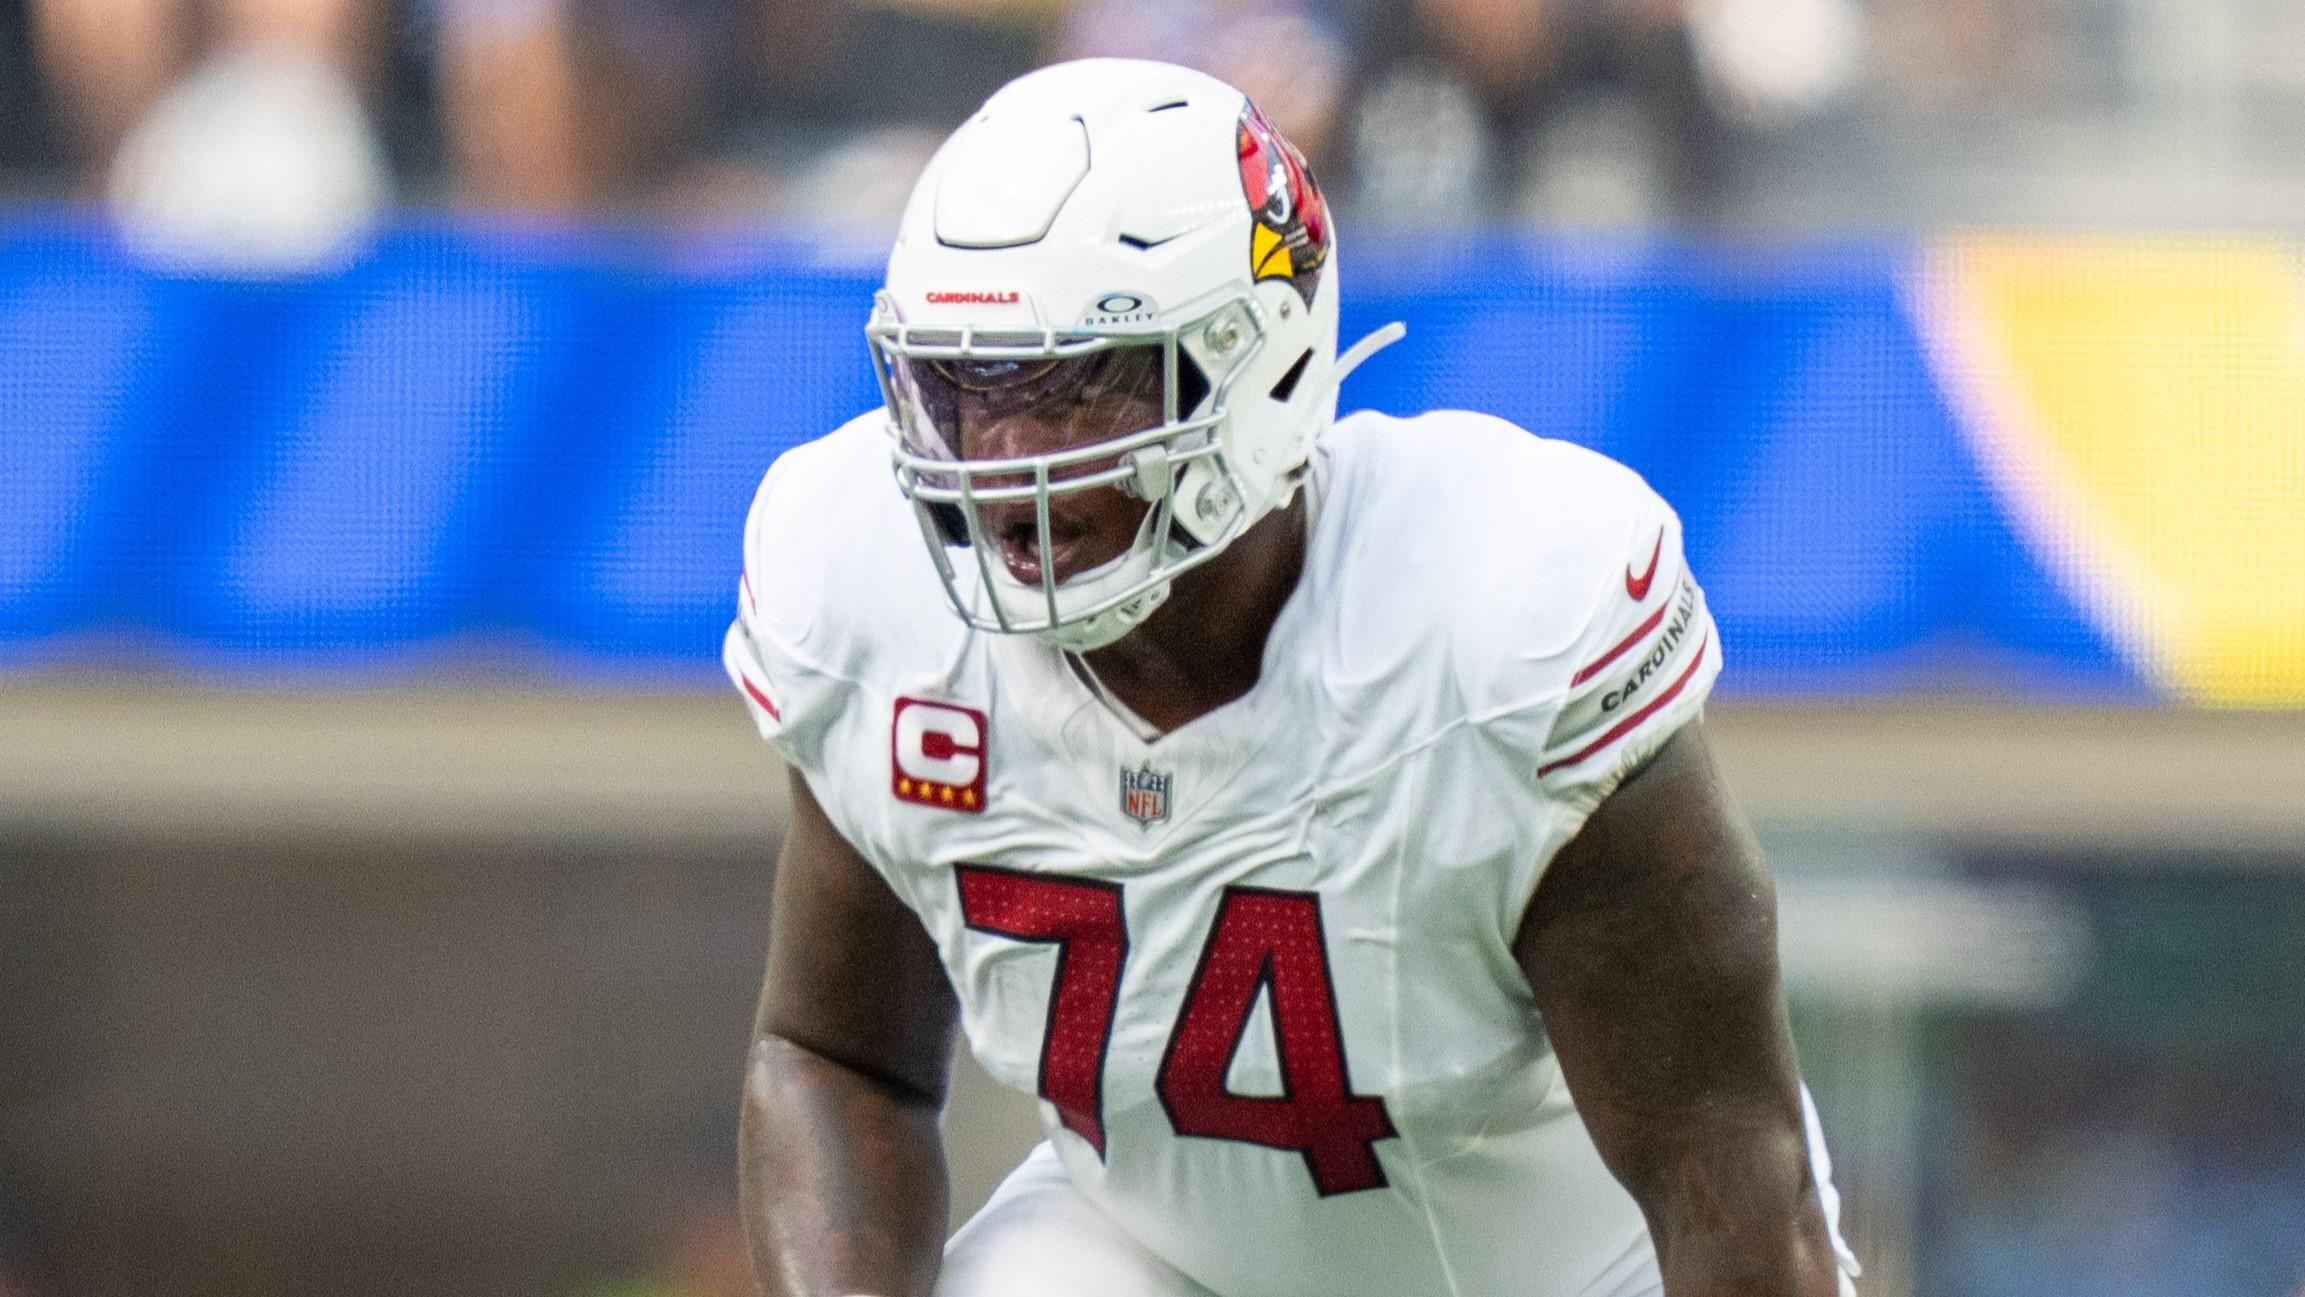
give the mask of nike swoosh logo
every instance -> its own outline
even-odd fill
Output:
[[[1644,601],[1651,588],[1661,554],[1662,532],[1661,528],[1646,570],[1637,576],[1632,571],[1629,565],[1626,570],[1625,588],[1632,600],[1637,603]]]

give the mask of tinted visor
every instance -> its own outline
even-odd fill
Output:
[[[1054,453],[1088,446],[1156,428],[1167,422],[1164,348],[1156,344],[1117,346],[1076,356],[1011,359],[927,359],[891,354],[888,362],[906,446],[916,454],[946,460],[985,457],[986,434],[1005,422],[1028,418],[1035,426],[1025,439],[1033,454]]]

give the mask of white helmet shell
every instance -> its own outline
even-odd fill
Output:
[[[911,196],[869,333],[891,411],[899,481],[914,502],[955,609],[982,629],[1031,633],[1076,652],[1110,643],[1150,614],[1178,573],[1208,560],[1294,493],[1317,437],[1335,417],[1338,288],[1329,211],[1303,159],[1232,86],[1186,68],[1146,61],[1094,59],[1060,64],[1025,75],[997,92],[933,157]],[[1066,358],[1121,346],[1160,346],[1166,367],[1167,407],[1162,425],[1069,453],[999,461],[965,459],[931,425],[907,364]],[[1093,572],[1027,585],[990,558],[974,509],[983,500],[1037,498],[1045,534],[1050,496],[1114,485],[1154,502],[1133,549]]]

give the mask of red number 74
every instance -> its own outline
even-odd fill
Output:
[[[1227,886],[1164,1052],[1154,1087],[1176,1134],[1239,1141],[1300,1153],[1321,1196],[1384,1187],[1387,1181],[1372,1144],[1396,1135],[1382,1098],[1352,1093],[1322,929],[1319,898],[1311,892]],[[1106,1155],[1102,1108],[1103,1070],[1129,948],[1121,886],[1107,882],[1053,878],[985,866],[961,865],[955,872],[964,919],[970,929],[1057,947],[1057,958],[1037,1091],[1057,1109],[1062,1124]],[[1229,1090],[1225,1079],[1260,994],[1269,996],[1283,1087],[1279,1096],[1240,1095]]]

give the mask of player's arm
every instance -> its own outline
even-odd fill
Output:
[[[778,863],[766,975],[747,1067],[740,1136],[740,1181],[745,1221],[759,1283],[769,1297],[926,1297],[934,1281],[947,1222],[947,1180],[939,1129],[955,1020],[954,1000],[933,945],[916,918],[831,824],[798,773],[792,774],[789,826]]]
[[[1837,1269],[1807,1152],[1796,1066],[1780,987],[1773,884],[1756,845],[1719,784],[1701,728],[1690,721],[1605,799],[1552,862],[1521,923],[1515,948],[1580,1111],[1606,1163],[1641,1204],[1659,1253],[1667,1297],[1834,1297]]]

